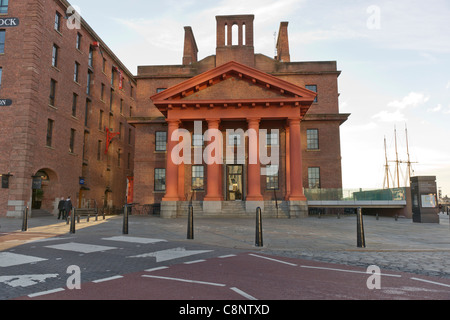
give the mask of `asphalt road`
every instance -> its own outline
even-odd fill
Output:
[[[185,241],[172,241],[147,237],[85,233],[72,235],[68,234],[46,238],[45,234],[33,233],[26,234],[8,233],[0,237],[10,243],[14,243],[14,236],[23,242],[26,235],[28,243],[0,252],[0,299],[43,300],[238,300],[254,301],[263,300],[405,300],[450,300],[450,279],[381,270],[381,275],[371,273],[365,268],[269,255],[256,250],[252,251],[212,246]]]

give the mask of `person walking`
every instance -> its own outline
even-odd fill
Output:
[[[64,197],[61,197],[61,198],[58,204],[58,208],[59,212],[58,217],[57,219],[59,220],[60,218],[64,219],[65,213],[64,215],[65,203]]]
[[[68,218],[70,216],[73,206],[72,207],[71,197],[69,196],[65,202],[64,204],[65,218]]]

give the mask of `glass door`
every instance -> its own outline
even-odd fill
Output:
[[[227,168],[227,201],[243,201],[243,165],[228,165]]]

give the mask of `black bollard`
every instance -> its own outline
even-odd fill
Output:
[[[128,212],[126,204],[124,207],[124,210],[123,215],[124,213],[123,222],[123,234],[127,235],[129,233],[128,228]]]
[[[262,220],[262,211],[260,207],[259,206],[256,210],[256,227],[255,246],[258,247],[263,247],[263,239]]]
[[[359,208],[357,210],[357,244],[358,248],[365,248],[366,246],[365,241],[364,228],[363,219],[362,210],[363,209]]]
[[[70,234],[75,234],[76,230],[75,225],[76,222],[75,221],[76,210],[74,207],[71,211],[70,216]]]
[[[193,210],[193,206],[191,205],[189,205],[188,210],[188,220],[187,239],[189,240],[193,240],[194,238],[194,221]]]
[[[22,232],[26,232],[28,228],[28,211],[29,211],[28,207],[26,207],[23,212],[23,217]]]

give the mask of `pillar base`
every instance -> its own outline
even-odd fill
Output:
[[[291,218],[307,218],[309,214],[308,213],[308,206],[307,201],[294,201],[290,200],[288,204],[289,206],[289,214]]]
[[[163,201],[162,203],[161,201],[160,217],[164,219],[170,219],[177,218],[177,207],[178,201]]]

